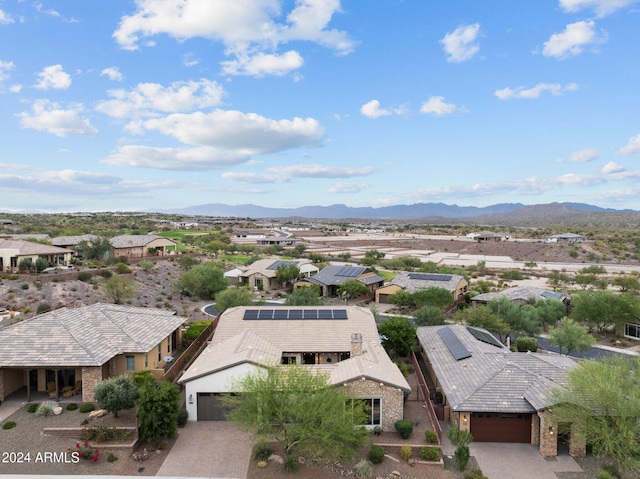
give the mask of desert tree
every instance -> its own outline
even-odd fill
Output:
[[[137,291],[137,285],[134,280],[123,276],[112,276],[104,281],[103,286],[104,294],[116,304],[121,304],[130,300],[134,297]]]
[[[567,356],[573,351],[582,352],[587,350],[594,344],[595,340],[582,325],[576,323],[572,318],[566,318],[561,319],[557,327],[553,328],[549,334],[549,342],[550,344],[559,346],[561,355],[564,347],[566,351]]]
[[[100,408],[105,409],[113,413],[117,419],[118,413],[122,410],[132,409],[139,397],[139,391],[132,378],[127,375],[122,375],[117,377],[105,379],[97,384],[94,390],[94,397]]]

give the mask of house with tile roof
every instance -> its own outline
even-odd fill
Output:
[[[567,305],[570,303],[570,297],[564,294],[532,286],[519,286],[505,289],[499,292],[492,292],[480,294],[472,298],[472,304],[486,304],[499,297],[505,297],[514,303],[520,305],[524,305],[530,302],[540,299],[552,299],[560,301]]]
[[[29,241],[13,239],[0,239],[0,271],[5,272],[16,271],[23,260],[30,259],[34,262],[39,258],[43,258],[51,265],[68,265],[71,260],[72,255],[72,251],[67,249]]]
[[[277,271],[279,267],[292,265],[298,267],[302,276],[308,276],[318,271],[317,266],[313,265],[311,260],[303,259],[284,260],[277,258],[269,258],[258,260],[244,268],[242,272],[237,277],[237,285],[247,285],[251,288],[257,289],[272,290],[282,289],[282,285],[276,278]]]
[[[352,395],[369,403],[371,414],[367,427],[381,426],[383,430],[394,430],[395,422],[403,418],[404,395],[412,390],[404,377],[382,347],[372,312],[365,307],[237,307],[226,310],[221,317],[211,342],[180,378],[178,382],[184,385],[190,421],[224,420],[224,410],[220,402],[220,395],[233,392],[235,382],[249,374],[265,370],[266,366],[297,364],[310,368],[315,372],[327,374],[330,384],[343,387]]]
[[[173,311],[98,303],[78,308],[61,308],[0,329],[0,402],[13,393],[26,391],[28,401],[36,392],[47,392],[50,383],[55,383],[54,398],[67,388],[75,386],[77,381],[82,381],[82,401],[94,401],[93,392],[97,383],[104,379],[148,369],[157,375],[164,374],[163,367],[172,359],[173,351],[178,348],[182,340],[181,328],[184,320]]]
[[[304,287],[313,284],[319,286],[323,297],[336,297],[338,294],[338,288],[347,281],[352,280],[358,281],[366,286],[372,294],[379,288],[383,286],[384,282],[384,278],[373,271],[369,268],[364,266],[338,265],[329,264],[313,276],[295,284],[293,288]]]
[[[116,258],[123,256],[129,258],[142,258],[148,256],[163,256],[176,254],[177,248],[177,244],[173,241],[164,237],[155,235],[120,235],[110,239],[111,248],[110,255]]]
[[[450,274],[407,272],[400,272],[387,284],[376,290],[375,295],[375,299],[377,303],[390,303],[390,297],[394,294],[400,291],[407,291],[412,293],[432,287],[442,288],[448,290],[452,295],[452,302],[463,300],[468,288],[468,281],[463,277],[459,275]]]
[[[51,239],[52,245],[64,248],[73,249],[79,245],[83,241],[89,244],[99,238],[98,236],[91,234],[86,234],[84,235],[71,235],[55,237]]]
[[[569,445],[571,455],[584,457],[586,449],[584,437],[577,433],[573,425],[558,425],[553,422],[547,410],[554,405],[554,390],[565,388],[569,371],[577,363],[569,357],[548,354],[512,352],[486,330],[456,324],[417,328],[420,352],[432,385],[432,399],[443,418],[451,424],[470,431],[476,442],[504,442],[537,444],[543,456],[551,457],[557,455],[559,431]]]

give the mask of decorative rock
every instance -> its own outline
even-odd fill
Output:
[[[390,475],[396,477],[400,477],[402,475],[399,471],[393,470],[395,471],[392,471]]]
[[[62,412],[62,407],[58,406],[59,407],[54,407],[53,410],[54,415],[60,415]]]
[[[297,462],[302,465],[306,464],[306,460],[305,457],[301,456],[298,456]]]
[[[109,411],[105,409],[98,409],[100,410],[96,410],[89,413],[89,418],[98,418],[103,416],[109,413]]]
[[[268,459],[269,462],[275,462],[279,464],[284,464],[284,460],[281,456],[274,454],[272,454]]]
[[[399,459],[392,456],[388,454],[385,454],[384,456],[389,459],[397,463],[401,462],[399,460]]]

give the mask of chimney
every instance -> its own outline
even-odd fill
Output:
[[[362,337],[361,333],[352,333],[351,336],[351,352],[350,356],[353,357],[362,355]]]

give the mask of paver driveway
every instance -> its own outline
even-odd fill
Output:
[[[205,477],[225,479],[245,479],[247,474],[251,456],[252,444],[249,434],[241,431],[232,423],[223,421],[203,421],[201,422],[188,422],[186,426],[180,430],[179,436],[164,462],[158,471],[157,476],[172,477]]]

